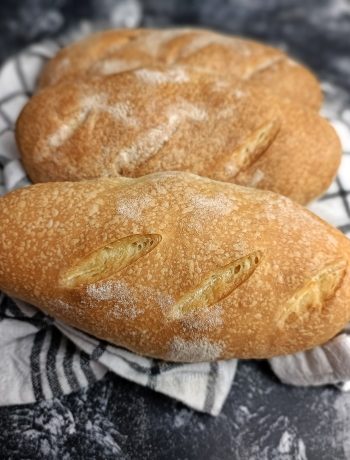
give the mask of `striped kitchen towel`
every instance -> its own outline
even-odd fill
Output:
[[[55,320],[22,301],[0,294],[0,405],[21,404],[60,396],[87,386],[100,379],[109,371],[176,399],[193,408],[214,415],[219,413],[231,388],[237,365],[237,360],[192,364],[169,363],[143,357],[101,341]],[[14,137],[14,125],[21,109],[35,89],[36,80],[42,66],[61,46],[55,42],[45,42],[32,46],[4,63],[0,73],[0,194],[30,184],[20,161]],[[272,368],[282,381],[297,385],[319,385],[328,383],[341,384],[343,389],[347,389],[350,378],[350,337],[345,330],[329,343],[308,352],[270,360]],[[345,151],[340,171],[335,181],[325,196],[311,206],[312,210],[350,236],[350,175],[345,172],[350,170],[350,112],[345,103],[346,99],[340,90],[330,85],[323,85],[329,101],[325,104],[325,113],[332,121],[342,140]]]

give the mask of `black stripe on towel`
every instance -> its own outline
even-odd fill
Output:
[[[60,346],[62,336],[60,332],[54,327],[50,327],[51,335],[51,339],[49,348],[47,354],[46,365],[46,369],[47,377],[52,394],[53,397],[60,397],[63,393],[59,380],[57,372],[57,356],[58,350]]]
[[[143,366],[126,358],[119,355],[117,354],[119,353],[114,353],[115,357],[116,356],[127,364],[130,368],[139,373],[144,374],[150,374],[151,370],[150,368]],[[108,350],[112,353],[111,349]]]
[[[15,58],[15,68],[22,87],[22,88],[25,93],[31,94],[28,87],[24,73],[22,68],[22,64],[20,59],[20,55],[17,55]]]
[[[5,301],[5,294],[0,291],[0,321],[5,318],[4,317],[6,308]]]
[[[151,370],[150,367],[144,366],[141,365],[135,362],[120,355],[116,349],[115,350],[113,346],[109,347],[108,348],[108,352],[112,354],[125,363],[131,368],[135,371],[144,374],[150,374]],[[123,348],[123,349],[127,351],[127,350]]]
[[[5,166],[12,161],[14,160],[5,156],[0,153],[0,164],[1,166]],[[0,132],[0,136],[1,138],[1,134]]]
[[[350,208],[349,204],[347,200],[347,193],[343,187],[339,177],[337,177],[336,180],[336,182],[339,188],[339,195],[341,198],[343,202],[344,207],[348,217],[350,218]]]
[[[74,356],[77,350],[75,345],[69,340],[67,340],[66,351],[64,358],[63,363],[64,372],[70,387],[74,392],[74,390],[78,390],[81,386],[77,377],[73,369],[73,362]]]
[[[0,106],[6,103],[19,96],[24,96],[28,98],[32,95],[28,92],[24,91],[15,91],[11,93],[9,93],[5,96],[1,98],[0,99]]]
[[[340,196],[340,194],[338,190],[337,192],[329,193],[319,198],[319,201],[326,201],[330,199],[339,198]],[[350,193],[350,192],[345,192],[348,194]]]
[[[34,320],[39,323],[40,322],[42,322],[43,325],[52,325],[54,322],[53,318],[39,311],[38,311],[30,318],[33,320]]]
[[[10,131],[10,132],[14,132],[14,129],[9,126],[8,126],[4,128],[0,131],[0,136],[2,136],[5,132]]]
[[[107,342],[100,341],[99,343],[93,351],[90,356],[91,360],[98,360],[102,355],[106,349],[107,345]]]
[[[13,130],[12,127],[13,127],[13,123],[12,121],[5,111],[0,107],[0,115],[3,119],[6,124],[9,125],[4,129],[7,130]]]
[[[9,297],[6,297],[5,304],[8,311],[9,316],[10,316],[16,319],[26,319],[29,317],[23,313],[21,309],[17,306],[13,299]]]
[[[347,224],[339,226],[337,228],[344,233],[350,232],[350,224]]]
[[[159,360],[158,362],[159,366],[159,374],[161,374],[172,370],[183,366],[183,363],[169,362],[167,362]]]
[[[81,350],[80,355],[80,366],[87,380],[88,384],[92,384],[92,383],[96,382],[96,378],[90,366],[90,360],[88,354]]]
[[[31,370],[31,376],[32,384],[34,395],[35,400],[43,399],[44,395],[43,396],[43,391],[41,379],[40,356],[47,331],[43,329],[38,332],[35,335],[31,352],[30,360]]]
[[[40,329],[44,327],[53,323],[53,319],[49,316],[42,313],[38,311],[32,316],[27,316],[15,302],[14,300],[9,297],[5,296],[3,303],[3,308],[0,312],[0,316],[2,316],[6,319],[11,319],[26,322]]]
[[[148,384],[150,388],[154,389],[156,388],[157,378],[157,377],[160,373],[160,368],[158,360],[154,359],[152,360],[152,364],[149,370]]]
[[[206,398],[204,404],[204,411],[210,413],[212,410],[214,404],[215,398],[215,392],[217,380],[218,372],[218,364],[217,362],[213,362],[211,363],[210,364],[210,370],[208,376],[206,394]]]

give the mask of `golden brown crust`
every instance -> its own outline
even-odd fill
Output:
[[[43,89],[28,102],[18,119],[16,134],[24,165],[31,179],[36,182],[89,179],[104,176],[123,176],[134,177],[163,170],[183,170],[213,178],[276,191],[304,204],[319,195],[328,187],[336,172],[340,159],[340,144],[332,127],[311,109],[304,108],[287,99],[280,99],[268,91],[258,90],[254,84],[220,78],[216,75],[182,66],[159,66],[138,69],[109,76],[85,80],[63,82]],[[317,167],[318,175],[313,174]]]
[[[286,100],[279,100],[280,111],[289,117],[281,118],[282,122],[279,134],[266,152],[246,169],[239,172],[233,181],[241,185],[250,186],[273,191],[289,197],[302,204],[308,203],[321,195],[329,186],[336,174],[341,160],[341,144],[332,126],[323,118],[314,114],[311,110],[307,110]]]
[[[180,64],[195,67],[227,77],[232,76],[239,79],[254,81],[258,88],[269,89],[280,97],[286,97],[316,109],[320,108],[322,96],[319,84],[311,72],[279,50],[252,40],[230,36],[203,29],[172,28],[163,30],[143,29],[123,29],[100,32],[69,46],[61,51],[47,65],[40,79],[40,88],[65,79],[77,79],[95,75],[104,75],[156,64]]]
[[[204,361],[222,358],[263,358],[307,349],[325,342],[337,333],[350,319],[350,241],[339,232],[290,200],[272,193],[214,181],[185,173],[157,173],[137,179],[103,179],[91,181],[40,184],[15,191],[0,199],[0,290],[30,302],[57,318],[101,338],[141,354],[174,361]]]

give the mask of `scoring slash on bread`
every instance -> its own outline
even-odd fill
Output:
[[[151,174],[138,179],[118,178],[73,182],[39,184],[12,192],[0,199],[0,289],[8,294],[32,303],[56,318],[102,339],[141,354],[172,361],[203,361],[231,358],[262,358],[301,351],[323,343],[335,335],[350,320],[350,241],[341,233],[290,200],[273,193],[216,181],[181,172]]]
[[[327,188],[334,177],[340,161],[340,143],[332,127],[314,111],[290,100],[279,98],[270,91],[259,89],[249,83],[231,79],[224,79],[217,75],[189,67],[177,66],[158,66],[133,70],[113,75],[82,80],[68,79],[39,91],[24,108],[17,122],[16,136],[25,168],[33,182],[87,179],[118,176],[137,177],[159,171],[174,170],[187,171],[211,178],[274,191],[290,197],[301,203],[306,203],[317,197]]]
[[[63,49],[47,64],[40,78],[40,86],[44,87],[68,79],[76,80],[82,77],[113,74],[137,68],[161,64],[171,65],[176,64],[186,65],[214,73],[247,81],[261,89],[268,88],[278,96],[291,99],[318,110],[322,101],[322,96],[319,83],[312,73],[280,50],[257,42],[239,37],[234,37],[203,29],[178,28],[160,29],[127,29],[111,30],[92,35]]]

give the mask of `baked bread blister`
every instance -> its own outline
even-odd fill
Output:
[[[255,190],[179,172],[164,172],[133,179],[109,178],[88,181],[39,184],[13,192],[0,199],[0,290],[34,304],[52,316],[95,336],[141,354],[172,361],[205,361],[230,358],[262,358],[300,351],[323,343],[335,335],[349,320],[350,276],[349,272],[350,242],[345,236],[291,200],[270,192]]]

